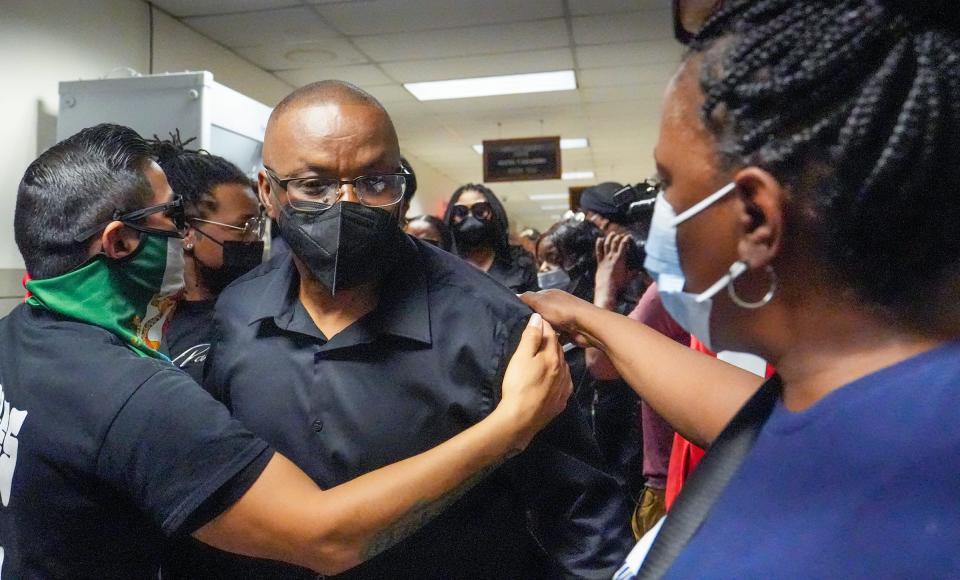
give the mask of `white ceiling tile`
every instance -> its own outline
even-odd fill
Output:
[[[237,53],[257,65],[269,71],[287,70],[314,67],[332,67],[367,63],[368,59],[350,45],[348,41],[333,38],[314,41],[297,43],[277,43],[236,49]]]
[[[204,15],[233,13],[295,6],[302,3],[296,0],[231,0],[227,2],[220,0],[153,0],[154,4],[173,15],[178,17]]]
[[[601,120],[608,120],[614,123],[619,119],[640,119],[647,123],[654,124],[659,123],[659,112],[662,102],[662,92],[660,95],[621,101],[604,103],[583,103],[584,114],[589,118],[592,128]]]
[[[408,91],[398,84],[390,84],[392,85],[374,86],[365,86],[364,89],[370,93],[382,103],[420,104]],[[389,112],[392,105],[387,107]]]
[[[425,110],[438,114],[462,114],[466,112],[476,113],[493,112],[492,117],[503,117],[525,115],[529,118],[536,115],[538,110],[544,107],[550,107],[560,105],[572,105],[580,103],[580,96],[577,91],[560,91],[556,92],[501,96],[424,102]],[[526,110],[526,113],[518,113],[519,110]]]
[[[521,2],[514,0],[461,0],[455,3],[448,0],[374,0],[370,1],[318,5],[319,10],[332,25],[345,34],[353,36],[400,33],[458,27],[470,27],[488,24],[506,23],[560,17],[564,14],[561,0],[525,0]]]
[[[609,87],[589,88],[582,89],[583,99],[584,103],[594,104],[599,103],[606,103],[623,101],[634,102],[637,98],[637,87],[629,86],[607,86]]]
[[[581,88],[590,89],[609,87],[633,87],[628,90],[634,97],[651,95],[660,96],[676,71],[677,65],[670,63],[653,65],[624,66],[583,69],[578,72],[578,83]]]
[[[568,48],[522,52],[480,56],[460,57],[386,63],[382,65],[385,71],[400,83],[513,74],[572,69],[573,65],[572,51]]]
[[[670,8],[670,0],[568,0],[571,14],[575,16],[631,12],[639,10],[662,10]]]
[[[649,40],[673,39],[673,26],[670,11],[644,11],[624,14],[587,16],[573,18],[573,33],[575,42],[579,45],[584,44],[603,44]]]
[[[683,50],[681,44],[672,41],[652,41],[599,45],[578,46],[574,48],[577,59],[578,67],[585,68],[670,63],[676,68],[682,60]]]
[[[304,7],[296,7],[275,10],[251,12],[227,15],[190,17],[184,19],[184,23],[202,34],[232,48],[245,47],[289,41],[300,42],[337,36],[338,34],[326,25],[311,9]]]
[[[383,62],[436,59],[440,54],[446,57],[473,56],[483,54],[495,54],[564,47],[570,44],[564,19],[552,19],[541,21],[512,23],[456,29],[437,30],[427,34],[414,35],[406,34],[386,34],[353,38],[356,45],[375,61]]]
[[[302,86],[316,81],[328,79],[339,80],[358,85],[379,85],[388,84],[392,82],[374,65],[364,65],[337,67],[316,67],[276,72],[277,76],[283,80],[295,86]]]

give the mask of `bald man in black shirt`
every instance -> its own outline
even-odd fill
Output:
[[[402,234],[399,209],[407,179],[401,167],[397,137],[387,112],[373,97],[345,83],[326,81],[297,90],[274,110],[264,141],[264,169],[259,178],[260,197],[291,249],[233,285],[222,294],[215,317],[218,331],[208,364],[207,383],[247,426],[288,455],[323,487],[343,481],[428,448],[484,418],[499,400],[499,378],[530,312],[511,292],[456,257]],[[346,575],[351,578],[610,578],[631,546],[628,508],[615,481],[599,469],[599,454],[580,409],[573,405],[523,453],[506,463],[423,531]],[[263,562],[245,561],[203,573],[264,578],[311,576]]]

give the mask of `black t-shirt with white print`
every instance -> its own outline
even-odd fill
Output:
[[[232,505],[257,479],[272,455],[270,447],[231,418],[228,411],[193,381],[164,361],[140,357],[108,331],[21,303],[0,323],[0,577],[22,580],[58,578],[136,579],[157,578],[163,538],[191,533]]]
[[[197,301],[182,300],[178,304],[164,330],[160,351],[170,357],[175,366],[186,372],[196,381],[202,385],[204,367],[211,342],[211,333],[215,300]]]

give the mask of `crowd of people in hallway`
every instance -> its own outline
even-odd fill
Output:
[[[254,181],[225,159],[192,148],[175,133],[151,140],[115,123],[86,128],[42,153],[26,170],[16,197],[15,237],[28,271],[25,301],[0,322],[0,576],[22,578],[436,578],[954,577],[960,569],[960,174],[960,17],[945,0],[738,0],[724,3],[696,34],[666,93],[655,152],[656,177],[634,183],[602,183],[586,189],[561,220],[542,231],[513,232],[505,205],[485,184],[466,183],[451,193],[442,215],[409,215],[419,185],[388,112],[372,95],[343,81],[318,81],[295,90],[273,108],[263,141],[263,167]]]

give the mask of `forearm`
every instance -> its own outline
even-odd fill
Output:
[[[576,315],[576,326],[606,355],[619,374],[647,403],[682,435],[697,444],[708,446],[762,382],[753,374],[683,346],[642,324],[620,315],[595,308]]]
[[[457,500],[507,459],[522,450],[510,435],[511,425],[495,412],[490,417],[435,448],[416,456],[369,473],[325,492],[323,500],[326,510],[334,511],[331,528],[337,542],[343,546],[346,568],[371,558],[395,545],[422,527]]]
[[[585,349],[585,364],[591,376],[599,381],[608,381],[620,378],[619,373],[605,353],[599,349],[590,347]],[[600,280],[598,275],[594,297],[594,305],[602,309],[610,311],[616,311],[617,302],[616,298],[619,292],[611,289],[609,285]]]
[[[284,457],[276,455],[261,476],[238,502],[194,534],[201,541],[222,549],[251,556],[282,560],[310,568],[324,574],[336,574],[357,565],[394,545],[427,523],[520,448],[513,419],[496,410],[491,416],[431,450],[374,471],[328,490],[320,490],[310,478]]]

